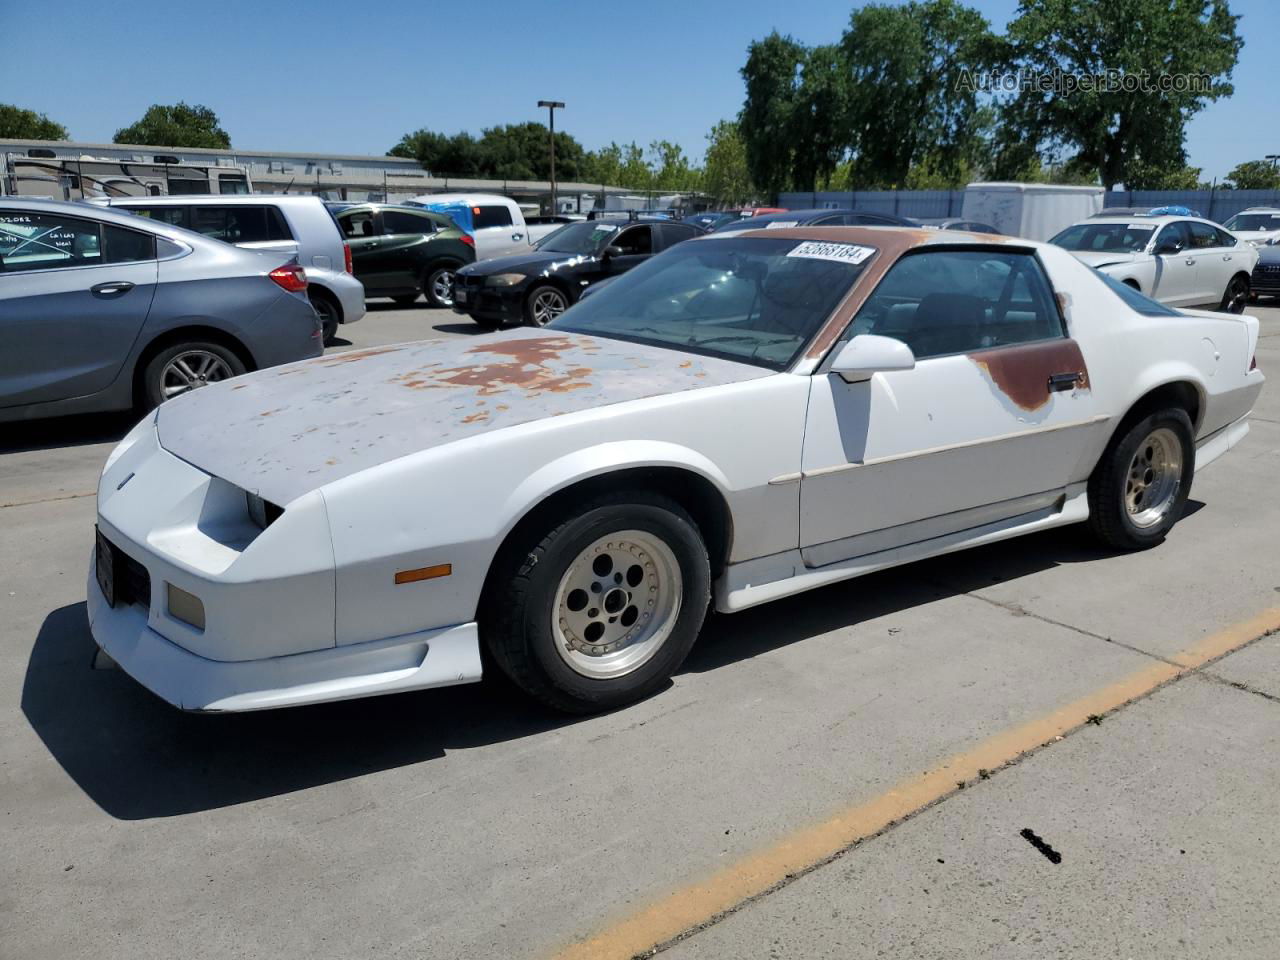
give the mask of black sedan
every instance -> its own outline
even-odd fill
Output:
[[[854,209],[811,209],[769,214],[726,222],[713,229],[715,233],[721,233],[753,229],[763,229],[787,226],[897,226],[914,227],[919,225],[916,221],[895,215]]]
[[[531,253],[485,260],[459,269],[455,276],[453,310],[469,315],[480,326],[493,330],[505,323],[521,323],[542,327],[565,311],[589,285],[620,274],[677,243],[704,233],[692,224],[656,220],[609,218],[570,224],[542,239]]]
[[[1280,246],[1272,244],[1259,247],[1259,259],[1252,272],[1251,289],[1254,297],[1280,297]]]

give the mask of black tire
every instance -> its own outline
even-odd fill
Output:
[[[641,491],[620,491],[599,495],[576,508],[571,516],[532,531],[507,545],[495,563],[481,609],[480,631],[487,648],[502,671],[529,695],[556,709],[573,713],[589,713],[615,708],[645,698],[664,685],[689,653],[705,618],[710,596],[710,574],[707,550],[696,524],[682,507],[666,497]],[[659,540],[674,556],[680,571],[681,598],[670,631],[649,658],[624,675],[600,679],[578,673],[558,651],[554,624],[556,597],[562,578],[581,554],[602,537],[621,531],[636,531]]]
[[[1238,274],[1232,278],[1227,287],[1222,300],[1219,306],[1219,310],[1235,314],[1243,313],[1250,299],[1250,280],[1245,274]]]
[[[449,262],[433,264],[424,274],[422,286],[424,294],[431,307],[445,309],[453,307],[452,286],[452,276],[461,264]],[[447,276],[450,292],[447,298],[437,287]]]
[[[209,363],[209,372],[206,379],[192,385],[193,389],[211,382],[216,382],[246,373],[246,366],[235,353],[223,345],[205,341],[193,341],[174,344],[161,350],[147,363],[142,376],[142,401],[148,410],[179,394],[166,393],[166,385],[173,387],[175,371],[168,370],[172,362],[179,368],[182,364],[174,361],[185,361],[188,370],[199,370],[197,361],[208,361],[211,357],[219,363]]]
[[[411,308],[418,300],[420,294],[416,294],[410,295],[406,295],[396,296],[391,298],[397,307],[404,308]]]
[[[570,306],[570,297],[559,287],[549,284],[540,284],[532,288],[526,297],[524,305],[524,316],[526,325],[540,327],[544,326]],[[548,309],[544,311],[544,302]]]
[[[341,317],[338,306],[327,294],[309,291],[308,296],[321,321],[323,336],[323,342],[326,346],[331,344],[336,336]]]
[[[1090,478],[1088,485],[1089,523],[1092,532],[1108,546],[1123,550],[1145,549],[1160,543],[1181,516],[1190,490],[1195,468],[1195,450],[1192,424],[1184,409],[1166,408],[1146,415],[1112,439]],[[1162,512],[1145,524],[1137,522],[1128,505],[1130,496],[1136,497],[1139,506],[1157,472],[1147,468],[1141,476],[1132,472],[1142,465],[1136,458],[1144,444],[1160,431],[1172,437],[1180,462],[1180,469],[1167,468],[1165,472],[1177,486],[1168,496],[1167,503]],[[1149,458],[1153,449],[1149,443],[1142,453]],[[1166,498],[1160,497],[1158,502],[1166,504]]]

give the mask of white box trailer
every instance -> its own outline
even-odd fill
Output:
[[[1040,241],[1048,240],[1066,227],[1101,212],[1104,204],[1104,188],[1100,186],[1082,186],[1002,182],[968,184],[963,199],[961,218],[990,224],[1005,234]]]

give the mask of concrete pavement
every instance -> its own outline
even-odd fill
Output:
[[[571,720],[535,708],[499,683],[251,716],[195,716],[176,713],[117,672],[91,671],[83,604],[97,470],[127,421],[31,425],[5,437],[1,465],[0,561],[0,810],[0,846],[9,879],[0,888],[5,950],[23,958],[223,956],[535,957],[552,955],[681,888],[999,734],[1085,696],[1277,602],[1280,514],[1272,493],[1280,443],[1280,393],[1265,390],[1251,437],[1196,480],[1191,510],[1166,544],[1140,555],[1105,555],[1079,530],[1063,530],[903,568],[713,621],[680,676],[652,700],[608,716]],[[1260,905],[1280,846],[1260,825],[1275,820],[1277,704],[1232,682],[1280,696],[1280,647],[1269,637],[974,786],[673,947],[697,956],[897,956],[966,955],[1075,956],[1260,955],[1248,951],[1280,941]],[[354,347],[474,330],[452,313],[377,309],[344,333]],[[1259,365],[1280,372],[1280,310],[1266,315]],[[1028,826],[1064,856],[1056,867],[1017,833]]]

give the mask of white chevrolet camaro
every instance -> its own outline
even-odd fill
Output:
[[[664,685],[694,644],[709,606],[728,612],[909,561],[1086,520],[1106,545],[1129,550],[1158,544],[1179,517],[1195,472],[1241,441],[1264,378],[1253,361],[1260,326],[1253,317],[1171,310],[1092,270],[1060,247],[1009,238],[896,228],[806,227],[705,237],[680,244],[610,283],[545,327],[332,354],[211,385],[166,404],[136,427],[109,456],[99,485],[97,544],[88,579],[88,613],[97,645],[142,684],[181,709],[232,712],[474,682],[489,662],[543,702],[571,711],[606,709],[645,696]]]

